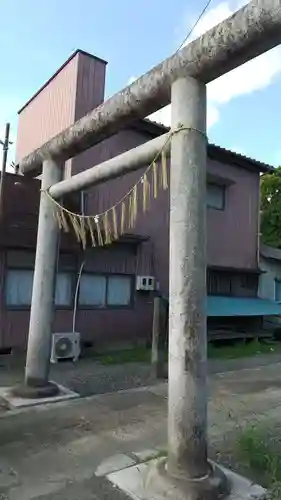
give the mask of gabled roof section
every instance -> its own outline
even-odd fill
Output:
[[[273,166],[224,148],[215,144],[209,143],[208,146],[208,157],[215,160],[226,163],[233,164],[252,171],[258,171],[264,173],[271,171],[275,171]],[[169,128],[163,125],[146,118],[146,119],[139,120],[133,124],[132,123],[132,127],[140,131],[149,133],[155,137],[163,134],[168,132]]]
[[[104,60],[86,51],[80,49],[76,49],[71,55],[58,69],[39,89],[20,109],[17,114],[19,114],[33,101],[37,95],[41,93],[41,92],[63,69],[63,68],[67,66],[71,60],[75,58],[77,55],[82,54],[91,58],[99,61],[107,65],[107,61]]]

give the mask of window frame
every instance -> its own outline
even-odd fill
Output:
[[[110,310],[126,310],[134,308],[135,296],[134,292],[135,288],[135,277],[133,274],[119,273],[108,273],[100,272],[84,271],[81,276],[81,279],[79,284],[78,299],[78,309],[81,310],[109,311]],[[105,292],[105,306],[97,306],[93,304],[92,305],[86,304],[81,304],[80,299],[80,289],[82,277],[83,275],[98,276],[104,277],[106,281]],[[110,277],[124,277],[130,279],[130,302],[125,305],[108,305],[108,282]]]
[[[220,211],[224,211],[226,206],[226,185],[224,184],[220,184],[213,182],[207,182],[206,189],[206,205],[208,209],[216,210]],[[214,186],[218,187],[222,189],[222,207],[219,207],[212,205],[209,204],[207,198],[208,198],[207,189],[208,191],[208,186]]]
[[[26,271],[33,272],[35,271],[29,268],[31,267],[25,266],[19,267],[13,266],[5,269],[4,286],[4,291],[3,296],[5,307],[8,310],[15,310],[26,311],[30,310],[31,305],[30,301],[30,304],[9,304],[7,298],[7,291],[8,275],[9,271],[14,271],[19,272]],[[31,295],[31,299],[32,301],[32,293]]]
[[[77,277],[75,271],[67,270],[63,270],[63,269],[57,271],[56,275],[63,274],[69,275],[70,276],[71,288],[71,293],[70,300],[69,304],[64,304],[66,305],[60,304],[56,304],[55,301],[55,295],[54,298],[54,304],[55,310],[64,310],[68,311],[73,309],[74,305],[75,285]]]
[[[29,311],[31,307],[31,303],[29,304],[8,304],[7,299],[7,279],[9,271],[31,271],[34,275],[34,269],[29,266],[22,266],[8,266],[10,267],[5,266],[4,283],[3,282],[4,288],[3,298],[5,307],[7,310],[24,311]],[[69,305],[57,305],[55,302],[55,296],[54,299],[54,306],[55,310],[72,310],[74,303],[74,293],[75,279],[74,281],[75,276],[74,272],[69,270],[58,270],[57,275],[61,273],[70,275],[71,283],[71,299]]]

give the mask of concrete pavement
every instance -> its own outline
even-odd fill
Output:
[[[167,387],[166,383],[160,383],[154,386],[95,396],[3,414],[0,418],[0,499],[19,500],[39,499],[43,500],[60,499],[76,500],[100,499],[125,500],[124,495],[112,488],[102,474],[121,468],[128,462],[133,463],[142,462],[146,455],[166,448],[166,425]],[[210,380],[209,430],[210,444],[210,455],[214,458],[220,453],[220,461],[228,465],[229,456],[224,456],[226,438],[239,426],[254,420],[265,420],[270,425],[278,427],[281,413],[281,363],[269,366],[235,372],[230,372],[213,375]]]

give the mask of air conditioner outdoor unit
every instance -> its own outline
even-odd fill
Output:
[[[137,276],[136,287],[137,290],[148,291],[154,291],[156,288],[156,281],[155,277],[151,276]]]
[[[79,357],[80,353],[80,333],[74,332],[69,333],[54,333],[52,339],[51,362],[54,363],[61,359],[72,359],[73,361],[77,361]]]

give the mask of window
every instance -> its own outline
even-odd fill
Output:
[[[256,295],[258,284],[258,274],[243,273],[221,270],[207,269],[207,290],[208,294],[213,295],[218,295],[242,297],[255,297]],[[280,287],[280,302],[281,300],[281,285]]]
[[[32,297],[33,277],[33,270],[13,269],[8,269],[6,276],[6,304],[9,306],[19,307],[30,306]],[[72,302],[72,278],[71,273],[64,272],[58,272],[56,281],[55,302],[56,306],[70,306]]]
[[[231,275],[227,273],[223,273],[212,270],[208,270],[207,273],[207,290],[208,294],[213,295],[232,295],[232,286]]]
[[[106,301],[106,279],[104,276],[85,274],[81,276],[80,284],[79,297],[79,303],[88,306],[105,307]]]
[[[280,302],[281,302],[281,280],[275,279],[275,301]]]
[[[119,306],[117,305],[127,306],[130,304],[131,298],[131,280],[129,277],[119,276],[112,276],[108,278],[107,301],[108,306]]]
[[[240,283],[242,288],[245,288],[249,290],[255,290],[255,289],[257,285],[257,276],[253,274],[246,274],[241,276],[240,277]]]
[[[16,269],[12,270],[8,270],[6,278],[6,302],[8,306],[29,306],[31,303],[32,290],[33,280],[33,271],[29,270],[23,270]]]
[[[225,186],[211,183],[207,183],[207,207],[212,208],[220,210],[224,210],[225,206]]]
[[[132,280],[131,276],[123,275],[108,275],[82,274],[80,283],[79,296],[79,304],[83,306],[103,308],[109,307],[128,307],[131,303]]]
[[[57,274],[56,280],[55,301],[55,305],[58,306],[71,306],[72,302],[72,277],[71,273],[67,272],[60,272],[58,273]]]

